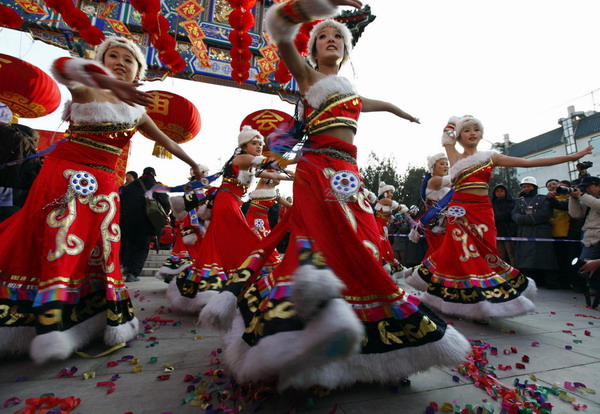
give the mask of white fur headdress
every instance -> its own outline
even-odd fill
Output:
[[[443,153],[437,153],[437,154],[430,156],[427,157],[427,163],[430,173],[433,173],[433,170],[436,163],[438,161],[441,159],[447,159],[447,155]]]
[[[469,125],[477,125],[480,129],[482,135],[483,137],[483,126],[480,120],[479,120],[471,115],[464,115],[456,124],[455,131],[456,137],[459,138],[461,133],[463,129]]]
[[[260,139],[264,144],[264,138],[260,132],[252,128],[251,126],[245,125],[242,129],[238,136],[238,146],[240,147],[256,138],[256,139]]]
[[[317,34],[326,27],[333,27],[339,31],[343,38],[345,47],[344,54],[341,65],[345,64],[349,59],[352,48],[352,35],[347,26],[333,19],[327,19],[315,25],[311,31],[308,46],[308,58],[312,65],[317,65],[314,54],[314,50]]]
[[[96,50],[95,60],[103,63],[105,53],[111,48],[120,47],[127,49],[132,53],[139,65],[137,76],[141,81],[145,77],[147,68],[146,57],[138,44],[133,41],[123,37],[113,36],[107,36],[105,40],[100,44]]]
[[[388,185],[384,182],[382,180],[379,184],[379,188],[378,195],[380,196],[386,192],[386,191],[390,191],[394,192],[395,191],[395,187],[392,185]]]

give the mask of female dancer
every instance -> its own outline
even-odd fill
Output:
[[[388,235],[388,225],[391,221],[391,217],[394,212],[399,210],[403,214],[409,210],[405,205],[401,205],[392,199],[395,187],[382,181],[379,185],[379,197],[374,207],[375,213],[375,217],[379,230],[379,235],[380,243],[379,248],[381,257],[384,263],[384,268],[393,278],[399,276],[400,272],[402,271],[403,267],[395,257]]]
[[[73,98],[65,107],[65,117],[70,123],[66,138],[48,155],[23,209],[0,225],[0,353],[4,355],[29,351],[31,357],[39,363],[52,359],[64,359],[98,335],[104,334],[104,341],[109,347],[134,339],[139,324],[133,313],[133,307],[122,278],[119,261],[119,195],[114,168],[123,148],[139,128],[198,172],[196,164],[179,146],[162,133],[139,105],[152,104],[152,96],[137,90],[146,68],[144,55],[136,44],[124,38],[110,37],[97,48],[96,62],[85,59],[60,58],[53,65],[54,76],[69,88]]]
[[[155,277],[169,284],[173,277],[192,265],[193,261],[199,254],[201,243],[209,222],[203,212],[206,212],[206,204],[192,209],[181,219],[176,219],[175,224],[175,241],[171,250],[171,255],[156,272]],[[211,189],[201,188],[190,191],[192,192],[188,193],[196,199],[205,197]],[[209,167],[199,164],[198,166],[200,173],[199,179],[204,178],[208,173]],[[192,171],[190,180],[194,179]]]
[[[275,187],[279,185],[280,181],[271,179],[261,178],[256,187],[249,195],[250,204],[246,216],[246,220],[249,226],[261,239],[270,233],[271,229],[268,216],[269,209],[277,203],[281,204],[285,208],[291,207],[291,204],[280,196],[277,192]]]
[[[277,43],[282,58],[297,81],[304,100],[304,122],[308,138],[297,166],[294,184],[294,203],[282,220],[231,280],[228,288],[241,281],[244,287],[236,298],[236,291],[225,291],[213,299],[200,315],[202,321],[210,323],[224,331],[225,358],[236,379],[241,382],[278,376],[280,389],[291,387],[302,388],[317,384],[332,388],[357,382],[392,381],[435,365],[454,365],[463,360],[470,348],[467,341],[420,302],[397,287],[380,264],[379,232],[370,203],[366,199],[356,164],[356,147],[352,144],[360,111],[387,111],[414,122],[418,121],[392,104],[360,97],[347,79],[337,76],[340,66],[348,60],[351,47],[351,34],[345,26],[332,20],[325,20],[314,27],[309,40],[309,56],[315,67],[309,65],[294,46],[295,24],[305,20],[336,15],[337,5],[362,6],[357,0],[300,0],[295,2],[274,6],[268,11],[267,24],[271,36]],[[260,277],[261,259],[271,250],[284,224],[291,230],[290,244],[281,263],[267,277]]]
[[[489,151],[478,151],[477,147],[482,138],[483,127],[480,121],[471,116],[451,117],[443,133],[442,142],[452,166],[450,171],[455,191],[448,207],[447,232],[441,246],[429,256],[423,262],[406,280],[411,286],[425,291],[423,301],[444,313],[486,322],[488,317],[508,317],[521,315],[534,310],[533,298],[536,291],[535,283],[498,257],[496,245],[496,229],[494,225],[493,211],[488,195],[488,186],[494,166],[517,167],[527,168],[552,165],[577,160],[591,152],[592,146],[572,155],[533,159],[516,158]],[[464,148],[462,153],[458,152],[454,145],[457,141]]]
[[[264,139],[260,132],[248,126],[244,126],[238,136],[238,146],[233,156],[224,166],[222,184],[216,192],[211,213],[211,222],[201,244],[199,253],[194,259],[193,265],[183,270],[170,283],[165,296],[174,307],[186,312],[197,312],[205,305],[210,297],[217,294],[223,287],[230,273],[234,272],[261,240],[249,227],[241,210],[241,198],[245,195],[255,176],[277,180],[291,179],[283,174],[268,172],[262,169],[277,165],[262,155]],[[173,210],[176,217],[184,210],[189,210],[198,204],[196,198],[171,197]],[[267,261],[267,266],[271,266],[280,259],[274,253]]]

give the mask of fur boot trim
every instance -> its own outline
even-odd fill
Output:
[[[341,292],[345,287],[344,285],[329,268],[317,269],[314,265],[306,264],[297,268],[292,289],[291,298],[297,313],[305,320],[310,320],[317,313],[325,301],[341,296]]]
[[[480,163],[489,160],[493,154],[498,153],[495,151],[479,151],[474,154],[466,158],[461,159],[453,165],[450,169],[450,176],[452,179],[462,171],[466,168]]]
[[[249,170],[240,170],[237,178],[240,183],[244,185],[249,186],[252,184],[254,177],[254,173]]]
[[[232,325],[233,320],[236,315],[237,301],[237,297],[229,291],[222,291],[217,295],[213,296],[199,314],[199,320],[201,324],[206,325],[221,332],[225,332],[230,330]]]
[[[413,226],[410,231],[408,237],[411,242],[415,243],[419,243],[420,239],[420,233],[418,232],[418,228],[417,226]]]
[[[40,364],[52,360],[62,360],[66,359],[75,351],[85,346],[93,339],[101,335],[106,326],[106,313],[100,313],[73,327],[64,331],[55,331],[35,336],[31,342],[29,348],[29,353],[31,358],[35,363]]]
[[[309,90],[305,93],[305,98],[312,108],[319,108],[324,101],[332,95],[337,93],[342,94],[356,93],[352,83],[347,78],[335,75],[330,75],[323,78],[311,86]]]
[[[195,313],[201,311],[203,307],[207,304],[211,297],[219,293],[215,291],[210,291],[198,292],[194,298],[188,298],[181,295],[176,283],[176,278],[173,278],[169,284],[166,293],[166,298],[173,307],[182,312],[191,313]]]
[[[349,356],[359,351],[364,332],[363,327],[348,303],[340,299],[332,299],[317,316],[307,323],[303,330],[282,332],[262,338],[255,346],[249,346],[242,338],[245,328],[242,316],[238,312],[232,323],[232,329],[223,335],[225,361],[238,382],[242,384],[276,375],[280,377],[280,387],[287,388],[286,382],[305,370],[320,365],[324,362],[339,359],[343,361]]]
[[[190,233],[182,237],[182,240],[185,245],[191,245],[195,244],[198,240],[198,236],[194,233]]]
[[[104,341],[107,346],[114,346],[123,343],[127,343],[135,338],[139,331],[139,321],[135,316],[133,319],[125,323],[121,324],[117,326],[107,326],[104,335]]]
[[[435,366],[440,367],[454,367],[464,361],[471,349],[469,342],[457,331],[452,326],[447,326],[445,334],[440,340],[417,347],[411,347],[383,353],[353,355],[346,359],[331,362],[312,369],[308,369],[287,378],[284,384],[286,388],[306,389],[314,385],[319,385],[329,389],[348,387],[358,382],[363,383],[381,383],[386,384],[428,369]]]
[[[185,202],[183,196],[175,196],[169,198],[170,205],[174,216],[177,221],[183,220],[187,216],[187,212],[185,209]]]
[[[74,123],[88,124],[103,123],[123,123],[132,124],[137,122],[145,113],[145,109],[140,106],[132,106],[128,105],[123,102],[114,103],[102,102],[91,102],[87,103],[71,103],[65,107],[64,117]]]
[[[27,353],[30,343],[36,335],[35,327],[2,327],[0,330],[0,358],[15,356],[21,354]]]
[[[192,266],[192,263],[185,263],[175,269],[167,266],[161,266],[155,273],[154,277],[160,280],[164,280],[165,279],[165,275],[169,275],[172,276],[177,275],[189,267]]]
[[[428,283],[423,280],[418,272],[419,266],[415,266],[413,271],[409,273],[405,273],[404,278],[406,283],[412,287],[418,290],[422,291],[426,291],[428,288]]]
[[[273,187],[272,189],[256,189],[253,191],[249,193],[249,197],[251,200],[254,199],[273,199],[277,196],[276,191]]]
[[[535,305],[532,301],[537,291],[537,287],[534,281],[529,278],[529,285],[522,295],[508,302],[494,303],[486,301],[470,304],[463,304],[446,302],[442,299],[426,292],[422,298],[423,302],[432,308],[447,315],[452,315],[472,320],[477,319],[501,317],[512,317],[524,315],[535,311]]]
[[[93,72],[100,73],[106,76],[115,78],[111,71],[102,64],[88,59],[80,58],[73,58],[65,57],[55,61],[51,68],[51,72],[57,81],[65,85],[69,88],[76,88],[80,84],[95,88],[101,88],[99,86],[90,74]]]
[[[374,204],[377,202],[377,195],[369,190],[367,189],[365,189],[365,196],[369,202],[369,203]]]

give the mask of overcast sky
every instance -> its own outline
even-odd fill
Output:
[[[441,151],[440,133],[450,115],[471,114],[481,119],[485,129],[484,138],[493,142],[501,141],[503,134],[509,133],[512,142],[519,142],[558,127],[558,119],[567,115],[567,106],[574,105],[578,111],[600,110],[600,60],[596,42],[599,32],[600,0],[506,0],[502,1],[458,0],[403,1],[373,0],[369,2],[376,19],[365,30],[351,57],[352,66],[342,72],[352,80],[362,96],[391,101],[421,120],[421,126],[384,113],[362,114],[355,143],[359,149],[359,164],[364,164],[370,151],[383,155],[394,155],[401,173],[409,166],[425,166],[427,155]],[[294,108],[275,96],[184,80],[170,78],[163,82],[148,82],[142,89],[171,91],[190,99],[198,108],[202,118],[202,129],[196,138],[183,146],[196,161],[204,163],[216,170],[233,152],[241,119],[255,110],[271,108],[293,113]],[[46,70],[55,58],[67,55],[66,51],[32,40],[29,35],[5,29],[0,31],[0,52],[19,57]],[[140,172],[147,164],[156,167],[159,179],[170,185],[180,184],[187,175],[188,167],[178,160],[170,161],[150,157],[153,143],[138,134],[134,139],[128,168]],[[35,128],[64,131],[58,109],[54,114],[38,119],[22,119],[21,123]],[[68,90],[61,88],[64,100],[69,98]],[[482,150],[490,146],[482,143]]]

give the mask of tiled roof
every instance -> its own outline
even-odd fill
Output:
[[[563,128],[560,127],[519,143],[514,144],[510,147],[508,155],[518,157],[531,154],[553,147],[562,143]]]
[[[575,132],[575,139],[577,139],[591,134],[600,132],[600,112],[590,116],[582,119],[578,121]]]

